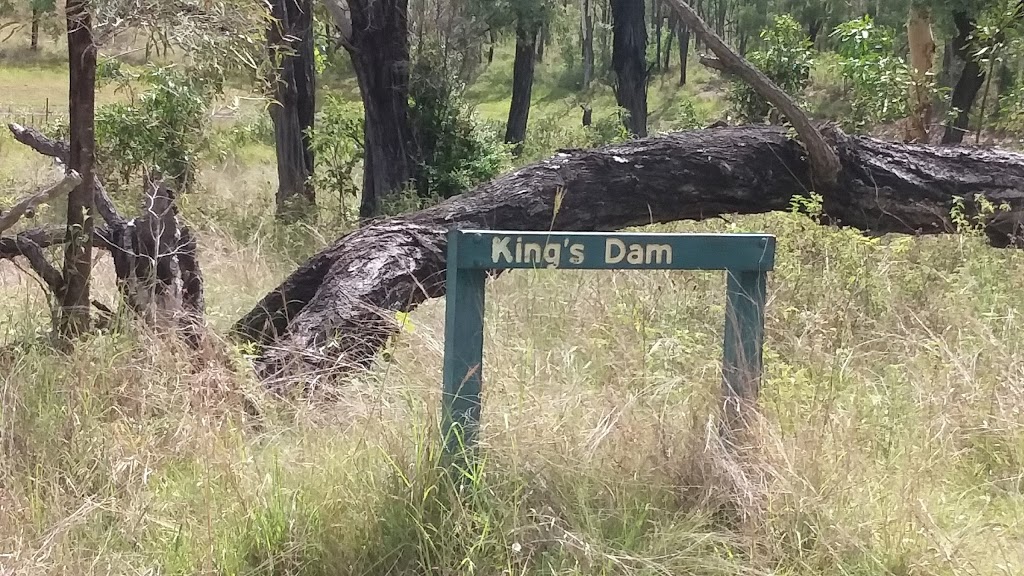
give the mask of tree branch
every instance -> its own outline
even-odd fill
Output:
[[[52,293],[56,295],[63,289],[64,284],[64,280],[61,272],[48,261],[41,247],[30,239],[16,237],[20,254],[26,258],[34,271],[46,284]]]
[[[18,202],[7,211],[0,214],[0,234],[14,225],[26,212],[38,205],[48,202],[56,197],[66,195],[73,189],[81,183],[82,179],[78,173],[72,170],[59,182],[49,188],[41,190],[32,195],[26,197]]]
[[[726,74],[730,74],[730,72],[720,59],[705,55],[699,55],[699,63],[707,67]]]
[[[10,123],[8,126],[15,139],[43,155],[55,158],[59,162],[66,166],[69,161],[69,146],[67,142],[53,139],[46,136],[34,128],[20,125],[16,123]],[[118,213],[115,206],[98,177],[94,178],[95,193],[94,200],[96,209],[107,224],[112,227],[123,227],[127,221]]]
[[[22,243],[27,240],[43,249],[66,243],[66,228],[62,226],[48,226],[29,229],[14,236],[0,236],[0,259],[12,259],[19,256],[23,256]],[[112,240],[110,230],[102,227],[95,227],[93,241],[94,248],[104,249],[110,251],[117,249]]]
[[[806,114],[790,96],[759,70],[725,44],[684,0],[666,0],[678,16],[695,35],[716,55],[720,62],[728,72],[737,76],[747,83],[763,98],[773,105],[785,115],[795,129],[809,156],[812,170],[812,178],[816,186],[823,186],[826,190],[834,187],[840,168],[840,162],[836,151],[831,147]]]

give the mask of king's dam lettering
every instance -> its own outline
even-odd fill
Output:
[[[530,264],[552,268],[563,266],[563,256],[568,255],[567,264],[571,266],[581,266],[591,258],[601,258],[603,263],[609,265],[671,265],[673,260],[673,247],[669,244],[632,242],[628,243],[618,238],[605,238],[602,254],[591,255],[584,244],[567,239],[561,242],[538,242],[524,241],[522,237],[505,236],[492,238],[491,260],[494,265],[511,264]]]

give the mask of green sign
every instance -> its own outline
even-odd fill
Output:
[[[578,269],[623,269],[722,270],[726,272],[727,304],[723,356],[723,393],[727,419],[736,417],[743,403],[757,399],[761,369],[767,272],[774,268],[775,237],[769,235],[749,234],[643,234],[621,233],[565,233],[453,230],[449,232],[447,259],[447,297],[443,381],[443,431],[447,450],[451,455],[474,445],[481,407],[485,278],[488,270],[536,268]]]

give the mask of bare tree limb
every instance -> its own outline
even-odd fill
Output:
[[[683,0],[666,0],[678,16],[686,25],[716,56],[728,72],[735,75],[747,83],[762,97],[782,112],[794,127],[809,156],[814,184],[828,189],[834,186],[840,169],[840,160],[835,150],[831,147],[806,114],[790,96],[759,70],[725,44],[706,24],[692,7]]]
[[[69,147],[67,142],[53,139],[46,136],[34,128],[20,125],[16,123],[10,123],[8,126],[15,139],[43,155],[54,158],[63,165],[67,165],[69,158]],[[123,227],[127,221],[118,213],[115,206],[98,177],[95,180],[95,205],[97,210],[106,223],[112,227]]]
[[[67,194],[82,181],[81,176],[73,170],[66,175],[64,179],[49,188],[41,190],[32,195],[26,197],[19,201],[7,211],[0,214],[0,234],[14,225],[24,214],[38,205],[48,202],[57,197]]]
[[[66,229],[62,226],[48,226],[28,229],[14,236],[0,236],[0,259],[11,259],[24,255],[21,247],[24,241],[30,241],[43,249],[49,248],[53,246],[63,245],[66,241]],[[114,252],[117,248],[113,243],[111,230],[101,227],[95,227],[93,241],[94,247]]]
[[[722,63],[722,61],[713,57],[705,55],[699,55],[699,62],[706,67],[707,67],[726,74],[730,74],[730,72],[726,65]]]
[[[18,238],[18,248],[22,256],[26,258],[33,269],[40,278],[42,278],[53,294],[58,294],[64,285],[64,280],[61,272],[48,261],[41,247],[30,239],[26,238]]]

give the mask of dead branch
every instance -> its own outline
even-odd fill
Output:
[[[683,0],[666,0],[686,25],[716,56],[728,72],[737,76],[747,83],[762,97],[783,113],[795,129],[809,156],[812,170],[812,178],[816,186],[826,188],[821,193],[834,186],[840,169],[840,161],[836,152],[826,141],[822,134],[813,124],[807,115],[790,96],[759,70],[725,44],[706,24],[692,7]]]
[[[20,125],[16,123],[11,123],[7,126],[17,141],[28,146],[39,153],[53,158],[63,165],[67,165],[70,153],[68,143],[47,137],[34,128]],[[105,222],[112,227],[123,227],[127,220],[118,213],[114,204],[98,177],[94,178],[95,186],[95,207]]]
[[[39,205],[48,202],[57,197],[65,195],[81,183],[82,179],[78,173],[72,170],[57,184],[39,191],[32,195],[26,197],[19,201],[7,211],[0,214],[0,233],[4,232],[13,226],[25,213]]]

